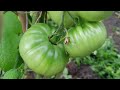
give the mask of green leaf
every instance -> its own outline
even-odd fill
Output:
[[[2,39],[0,45],[0,68],[5,71],[7,71],[13,68],[14,68],[14,67],[18,61],[18,53],[19,55],[18,51],[19,53],[18,48],[21,35],[20,37],[20,35],[22,32],[22,26],[17,16],[17,15],[10,11],[9,11],[5,13],[3,17],[4,23],[3,21],[2,35]]]
[[[12,69],[8,71],[7,71],[2,78],[3,79],[21,79],[23,74],[22,72],[16,69]]]

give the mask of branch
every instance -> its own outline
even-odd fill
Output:
[[[25,32],[27,28],[27,20],[26,16],[27,14],[23,11],[17,11],[17,13],[20,19],[22,25],[22,29],[24,33]]]

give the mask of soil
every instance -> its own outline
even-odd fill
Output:
[[[79,68],[73,61],[71,62],[67,65],[68,70],[70,75],[72,75],[73,80],[74,79],[78,78],[76,79],[94,79],[92,78],[96,79],[100,79],[99,78],[92,70],[89,65],[87,65],[81,64]]]
[[[119,50],[120,53],[120,19],[117,15],[113,14],[113,16],[108,19],[104,21],[104,23],[106,27],[108,32],[108,36],[112,36],[115,43],[116,48]]]
[[[104,21],[104,23],[106,27],[108,34],[108,36],[112,36],[113,40],[114,40],[115,46],[119,51],[120,53],[120,19],[117,17],[119,16],[114,13],[112,16],[112,17],[109,18]],[[70,74],[71,74],[74,80],[74,78],[83,79],[100,79],[92,70],[89,65],[83,65],[85,64],[80,65],[80,68],[76,66],[77,65],[73,62],[70,62],[67,66],[68,69]]]

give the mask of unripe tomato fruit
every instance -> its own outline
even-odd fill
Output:
[[[78,11],[69,11],[70,14],[75,18],[79,17],[78,16]]]
[[[63,13],[64,11],[48,11],[49,16],[54,22],[60,26],[61,25]],[[68,28],[73,25],[73,21],[69,14],[66,12],[65,11],[64,17],[64,25],[67,29]]]
[[[37,73],[45,76],[48,77],[55,75],[64,70],[65,67],[68,61],[68,56],[67,56],[63,46],[63,44],[61,44],[55,45],[50,42],[48,37],[53,33],[55,29],[53,29],[46,24],[41,23],[37,23],[27,30],[21,39],[19,46],[19,51],[21,56],[30,69],[31,69],[35,72]]]
[[[66,50],[70,55],[72,57],[82,57],[86,56],[90,54],[97,49],[101,47],[104,43],[106,39],[107,34],[106,29],[102,22],[93,23],[93,22],[91,23],[85,22],[81,25],[79,25],[68,30],[68,39],[67,43],[64,44]]]
[[[100,21],[105,19],[111,16],[112,15],[112,11],[79,11],[77,12],[79,16],[87,21]]]

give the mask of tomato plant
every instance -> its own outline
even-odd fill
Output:
[[[2,73],[1,76],[4,79],[17,79],[24,78],[27,71],[30,70],[35,73],[35,78],[40,78],[38,77],[42,75],[44,77],[52,78],[56,78],[60,75],[67,79],[70,78],[74,78],[70,74],[66,66],[71,59],[69,58],[78,58],[77,60],[76,60],[78,64],[81,64],[79,58],[80,57],[84,61],[85,56],[90,58],[85,59],[85,62],[87,59],[89,63],[93,63],[91,60],[90,55],[95,51],[102,47],[107,37],[107,31],[102,21],[111,16],[112,15],[112,11],[29,11],[23,13],[25,14],[21,14],[22,11],[6,11],[3,15],[3,25],[1,30],[0,28],[0,69]],[[108,66],[105,70],[108,74],[108,72],[113,70],[112,68]],[[117,76],[118,78],[119,76],[119,72],[117,69]],[[105,53],[104,58],[108,55]],[[98,52],[101,53],[102,51]]]

